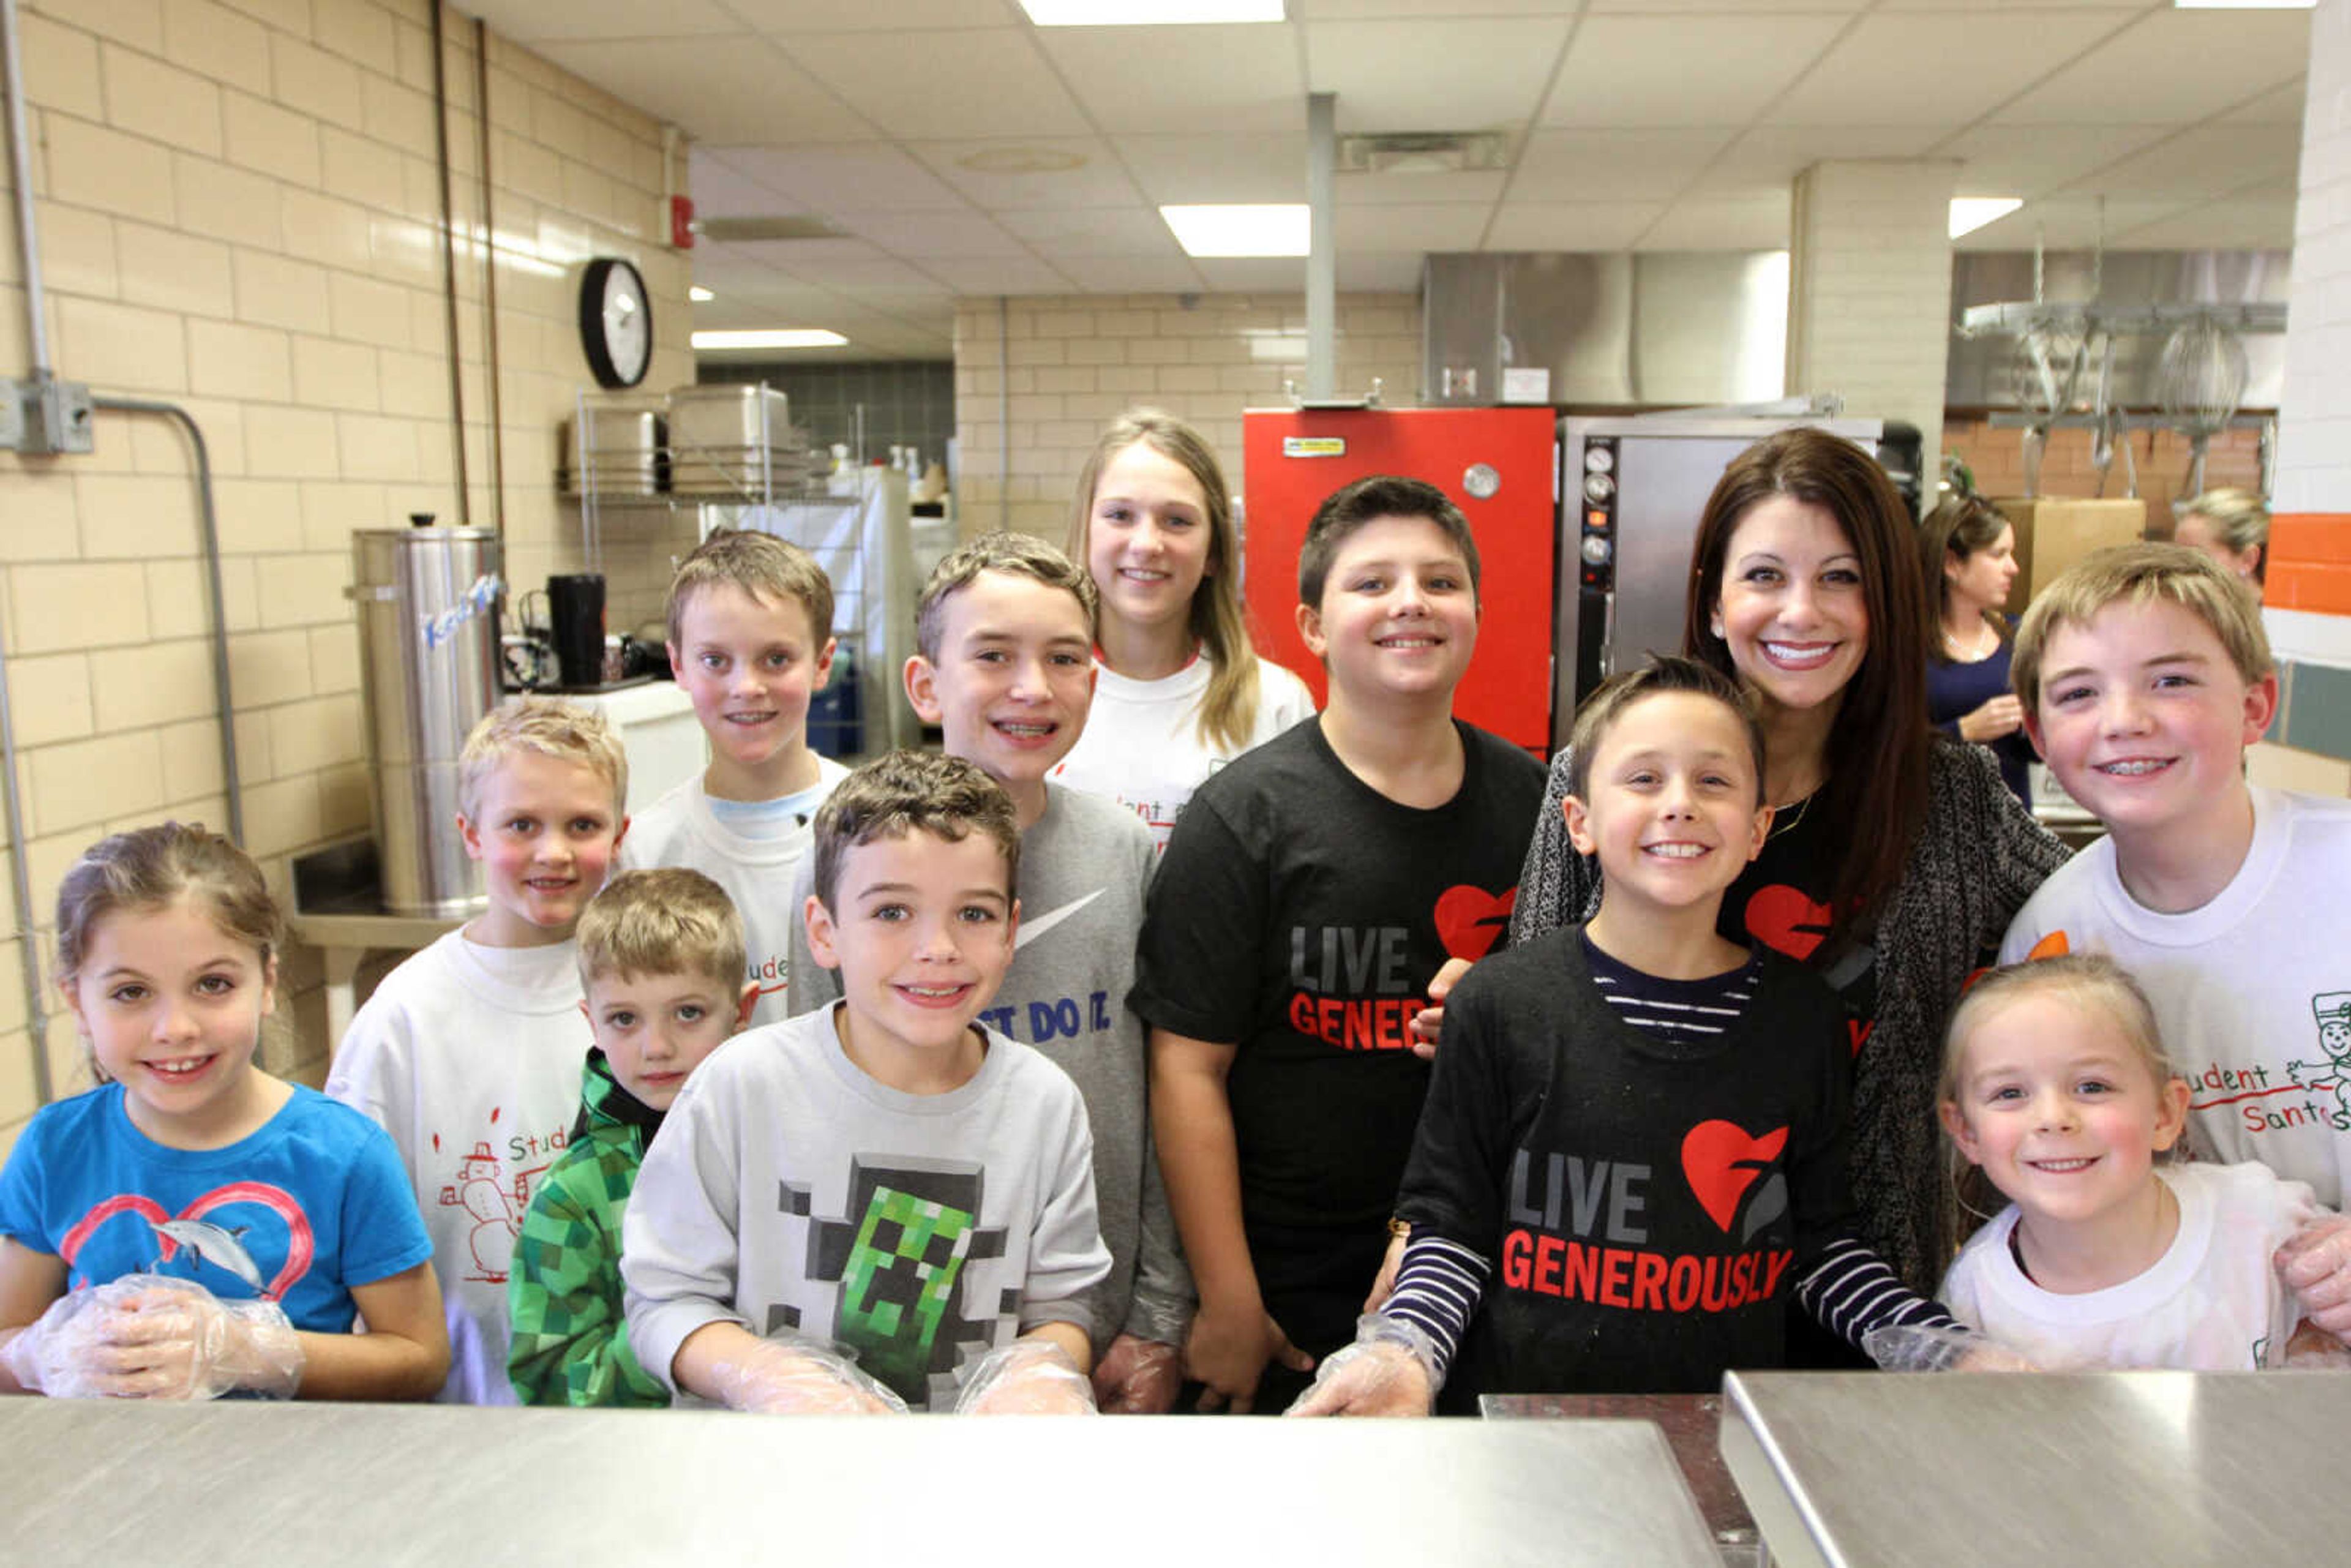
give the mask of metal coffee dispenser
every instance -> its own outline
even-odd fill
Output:
[[[502,551],[496,530],[481,528],[418,526],[353,532],[353,587],[348,591],[358,606],[364,693],[372,762],[372,801],[385,905],[392,913],[447,917],[467,915],[484,904],[477,867],[465,854],[456,827],[459,758],[469,730],[496,703]]]

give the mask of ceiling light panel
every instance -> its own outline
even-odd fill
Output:
[[[1279,23],[1284,19],[1283,0],[1021,0],[1022,7],[1036,26],[1050,27]]]
[[[1236,204],[1164,205],[1158,209],[1187,255],[1194,257],[1262,257],[1305,256],[1310,251],[1311,216],[1306,204]]]
[[[705,351],[826,348],[844,345],[849,340],[838,332],[819,329],[752,329],[694,331],[690,340],[694,350]]]

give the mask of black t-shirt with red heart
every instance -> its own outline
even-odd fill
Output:
[[[1726,893],[1718,923],[1719,935],[1742,946],[1757,943],[1811,967],[1844,1004],[1853,1051],[1857,1056],[1876,1019],[1877,990],[1874,949],[1865,941],[1822,965],[1813,960],[1829,931],[1831,869],[1846,848],[1845,839],[1814,796],[1780,811],[1763,851]]]
[[[1228,1082],[1238,1155],[1245,1224],[1258,1248],[1290,1254],[1368,1243],[1374,1265],[1426,1092],[1429,1065],[1408,1050],[1431,978],[1450,956],[1477,960],[1501,943],[1546,775],[1540,762],[1500,738],[1457,721],[1466,754],[1463,782],[1452,800],[1428,810],[1398,805],[1350,772],[1310,720],[1210,776],[1180,816],[1150,891],[1131,1005],[1153,1026],[1238,1049]],[[1308,1259],[1259,1259],[1261,1287]],[[1353,1284],[1356,1303],[1371,1280]]]

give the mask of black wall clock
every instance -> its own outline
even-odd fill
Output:
[[[600,385],[609,389],[633,387],[643,381],[649,368],[653,346],[653,324],[650,302],[643,277],[633,264],[624,258],[604,257],[590,261],[583,271],[579,305],[579,323],[582,347],[590,367]]]

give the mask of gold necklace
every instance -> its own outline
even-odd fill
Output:
[[[1817,791],[1806,795],[1794,803],[1792,815],[1786,808],[1775,806],[1773,822],[1767,835],[1767,842],[1792,830],[1802,819]]]

